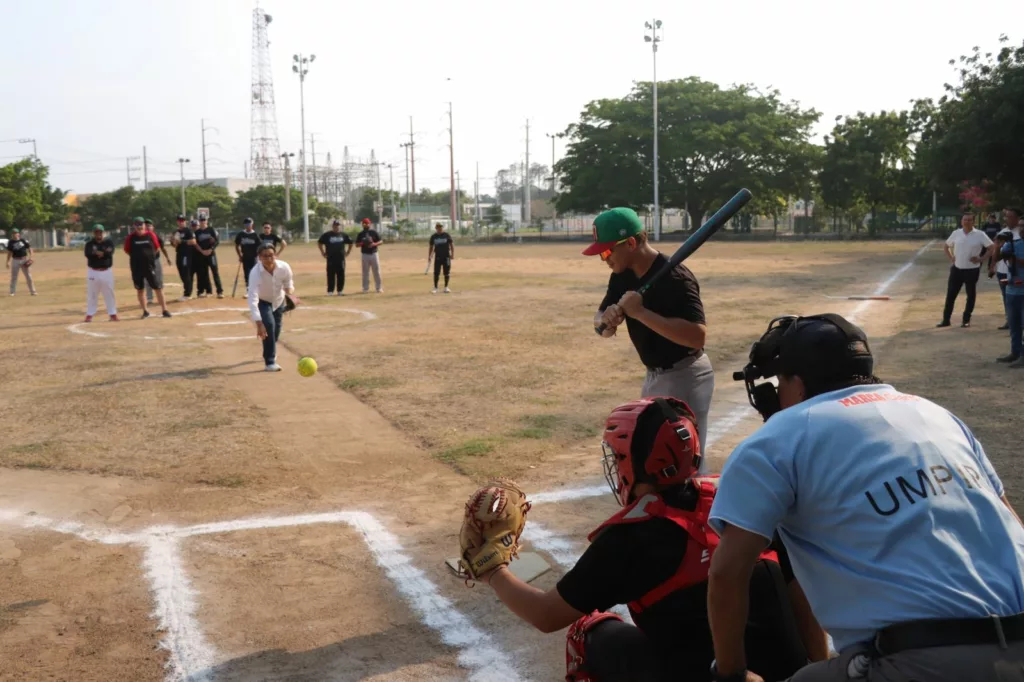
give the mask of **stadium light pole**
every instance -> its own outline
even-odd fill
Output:
[[[284,160],[285,195],[285,219],[286,223],[290,222],[291,218],[290,202],[291,176],[291,172],[289,158],[295,156],[295,154],[291,152],[281,153],[281,156]]]
[[[185,183],[183,167],[185,163],[191,162],[188,158],[180,157],[177,161],[180,167],[180,176],[181,198],[181,211],[184,216],[186,212]]]
[[[305,77],[308,73],[308,65],[315,60],[315,55],[311,54],[308,58],[296,53],[293,57],[292,71],[299,75],[300,83],[300,99],[302,146],[300,157],[301,165],[302,189],[303,231],[305,243],[309,242],[308,196],[305,145],[304,110],[304,83]]]
[[[645,42],[651,43],[653,64],[653,191],[654,214],[653,218],[654,236],[655,241],[660,241],[661,231],[659,199],[658,139],[658,98],[656,60],[658,45],[661,39],[657,34],[662,25],[660,20],[654,19],[653,24],[645,21],[645,28],[651,31],[651,35],[645,35]]]

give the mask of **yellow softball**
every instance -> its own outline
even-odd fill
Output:
[[[316,361],[311,357],[303,357],[298,362],[298,371],[301,376],[306,377],[312,377],[317,371],[318,367]]]

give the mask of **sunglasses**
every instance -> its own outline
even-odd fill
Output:
[[[616,242],[611,248],[604,251],[599,254],[602,261],[607,261],[615,247],[628,241],[633,237],[627,237],[626,239],[620,240]]]

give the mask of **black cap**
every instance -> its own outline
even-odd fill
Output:
[[[199,223],[199,221],[195,219],[193,219],[190,221],[190,225],[198,225]]]
[[[337,219],[334,219],[332,223],[332,225],[341,225],[341,221]]]
[[[243,224],[251,224],[254,222],[252,218],[251,217],[247,217],[243,220]]]
[[[800,376],[804,382],[825,385],[839,382],[854,377],[871,377],[873,373],[873,358],[866,336],[862,329],[837,314],[829,313],[797,318],[782,335],[779,341],[779,374]]]
[[[183,214],[178,214],[177,216],[177,220],[179,221],[183,221],[187,219],[187,217]]]

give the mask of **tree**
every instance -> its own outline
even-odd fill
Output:
[[[78,213],[80,218],[80,223],[88,229],[93,224],[100,223],[110,230],[129,224],[133,216],[132,208],[137,192],[133,186],[126,186],[110,192],[92,194],[79,205]]]
[[[490,226],[497,226],[502,225],[505,221],[505,217],[503,209],[500,204],[493,204],[487,208],[483,215],[483,219],[484,223]]]
[[[365,218],[369,218],[374,225],[379,225],[379,217],[374,205],[378,200],[378,192],[374,189],[368,189],[363,194],[357,206],[354,218],[356,222],[360,222]],[[382,216],[388,219],[392,218],[391,211],[394,200],[394,205],[400,205],[399,192],[389,190],[381,190],[380,195],[383,201]],[[446,192],[444,198],[447,205],[450,194]]]
[[[0,167],[0,229],[8,231],[15,226],[23,229],[50,227],[64,220],[69,212],[63,202],[66,192],[51,186],[48,181],[49,168],[34,158],[28,158]]]
[[[195,215],[200,207],[209,209],[210,225],[227,225],[232,217],[234,201],[230,196],[226,188],[209,185],[195,185],[186,187],[186,214]]]
[[[160,187],[146,190],[137,194],[131,201],[129,212],[131,215],[124,218],[126,222],[130,218],[137,215],[152,219],[158,230],[168,230],[176,227],[176,216],[181,213],[180,194],[180,189]]]
[[[281,186],[259,185],[249,190],[241,192],[236,196],[232,212],[232,219],[235,224],[240,224],[247,217],[251,217],[257,224],[257,228],[264,221],[269,220],[274,225],[285,225],[285,188]],[[300,189],[290,188],[291,213],[293,217],[298,216],[301,225],[302,194]],[[315,210],[316,201],[314,197],[309,197],[311,209]]]
[[[923,122],[918,157],[920,171],[935,190],[955,196],[957,186],[964,182],[975,186],[989,180],[994,188],[993,202],[1002,203],[1024,200],[1024,115],[1024,44],[1011,48],[1005,35],[998,40],[1002,46],[997,54],[982,53],[978,47],[973,48],[971,55],[950,61],[950,65],[958,65],[959,84],[945,86],[946,94],[936,102],[929,99],[917,101],[915,108]]]
[[[695,77],[659,83],[659,170],[660,200],[663,207],[687,208],[694,224],[699,225],[707,212],[725,202],[743,186],[756,194],[798,195],[805,191],[813,174],[816,151],[809,141],[811,125],[819,119],[818,113],[781,100],[778,91],[761,92],[750,85],[739,85],[726,89]],[[650,205],[652,194],[652,131],[650,121],[651,83],[638,83],[626,98],[593,101],[586,106],[578,122],[569,126],[565,133],[569,140],[565,156],[554,167],[563,188],[555,204],[558,212],[579,211],[591,212],[615,205],[643,208]]]
[[[849,214],[859,202],[868,206],[871,214],[871,229],[876,229],[875,219],[878,207],[905,208],[911,201],[907,193],[913,191],[915,185],[907,177],[912,173],[914,121],[908,112],[882,112],[875,114],[859,113],[852,117],[838,117],[831,135],[825,137],[825,150],[820,177],[823,199],[831,207]]]

